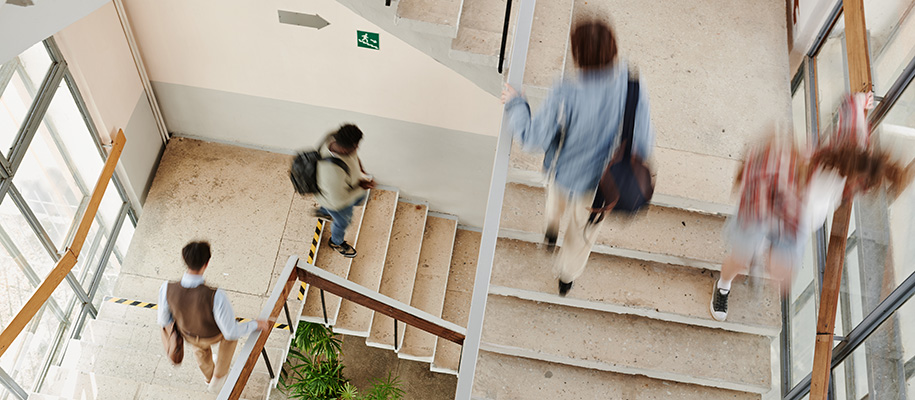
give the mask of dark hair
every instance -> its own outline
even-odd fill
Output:
[[[363,135],[362,131],[354,124],[343,124],[333,136],[334,141],[340,146],[344,148],[351,149],[357,148],[359,143],[362,139]]]
[[[187,244],[182,250],[182,254],[187,267],[191,270],[196,272],[203,268],[208,262],[211,256],[210,246],[208,242],[204,241],[194,241]]]
[[[587,20],[577,22],[571,33],[571,48],[573,58],[579,68],[584,69],[600,69],[608,66],[615,60],[617,53],[617,44],[613,33],[611,29],[605,22],[598,20]]]
[[[911,164],[907,167],[903,166],[897,161],[891,159],[888,153],[881,151],[871,151],[852,145],[843,144],[839,146],[826,147],[817,151],[812,158],[813,164],[834,170],[842,176],[850,180],[853,184],[853,189],[857,191],[868,191],[885,183],[889,185],[888,192],[894,198],[904,191],[912,180],[915,173],[915,164]]]

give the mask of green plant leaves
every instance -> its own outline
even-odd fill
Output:
[[[318,324],[300,322],[285,366],[286,374],[280,378],[288,398],[297,399],[338,400],[401,400],[404,395],[399,378],[390,373],[385,380],[373,379],[373,387],[366,393],[361,395],[343,374],[344,367],[339,361],[342,350],[342,338],[335,334],[331,328]]]

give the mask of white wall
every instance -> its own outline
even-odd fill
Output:
[[[5,62],[21,53],[32,45],[51,36],[76,21],[84,17],[108,2],[108,0],[37,0],[33,6],[25,7],[4,4],[0,4],[0,49],[0,63]]]
[[[152,81],[203,88],[326,107],[489,136],[497,136],[501,114],[499,100],[418,50],[397,39],[333,0],[269,0],[255,1],[233,0],[126,0],[126,6]],[[320,30],[278,23],[278,10],[318,14],[332,24]],[[377,51],[356,47],[356,30],[379,32],[381,36],[381,50]]]
[[[794,73],[808,50],[813,43],[820,29],[825,22],[829,14],[836,3],[836,0],[799,0],[797,8],[797,18],[793,28],[793,45],[790,57],[791,72]]]

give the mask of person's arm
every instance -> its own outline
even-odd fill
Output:
[[[217,289],[214,298],[214,307],[213,311],[215,320],[223,336],[227,340],[236,340],[253,332],[265,326],[266,321],[252,321],[241,323],[236,321],[234,312],[226,294],[223,290]]]
[[[552,89],[536,114],[532,117],[530,107],[527,101],[521,96],[514,94],[507,99],[505,106],[506,116],[513,131],[515,138],[519,140],[523,150],[529,152],[545,152],[553,142],[560,128],[560,113],[562,106],[562,96],[558,86]],[[568,115],[564,112],[562,124],[568,125]]]
[[[655,143],[655,135],[650,116],[649,98],[646,85],[640,78],[639,87],[639,98],[636,111],[633,135],[633,152],[644,160],[650,159]]]
[[[167,291],[168,282],[166,282],[161,285],[159,292],[158,299],[158,308],[157,321],[160,326],[165,327],[173,321],[173,317],[170,311],[168,304],[166,295]]]

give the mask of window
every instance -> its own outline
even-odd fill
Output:
[[[0,177],[0,294],[0,327],[5,327],[54,267],[71,241],[78,223],[84,212],[106,158],[85,108],[53,40],[49,39],[33,46],[18,56],[0,65],[0,166],[10,178]],[[131,209],[115,175],[109,184],[78,259],[66,282],[60,284],[39,312],[0,358],[0,367],[26,392],[36,389],[44,379],[43,374],[62,342],[77,334],[81,327],[79,315],[96,311],[105,295],[110,294],[134,230],[129,214]],[[8,398],[18,391],[7,388],[0,395],[0,400]]]

